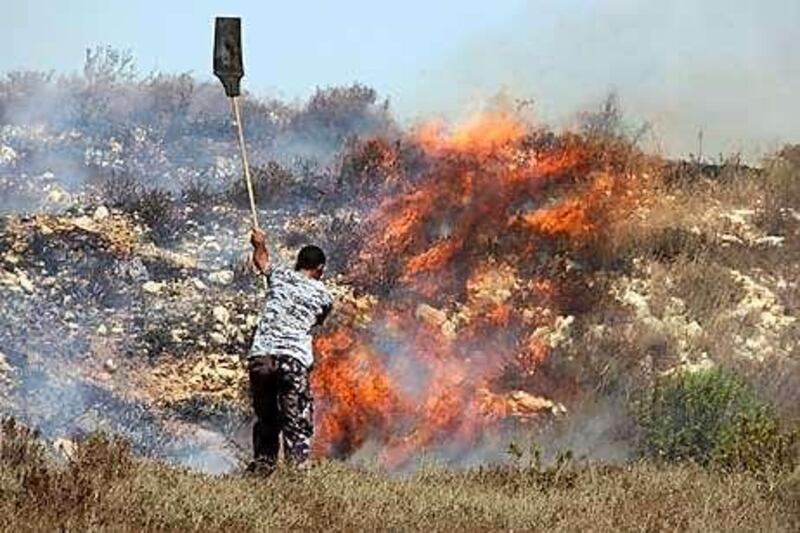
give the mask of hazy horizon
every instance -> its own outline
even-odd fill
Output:
[[[244,18],[245,88],[259,96],[276,96],[289,101],[306,98],[316,87],[362,82],[390,99],[395,114],[405,123],[433,116],[456,119],[499,92],[535,102],[535,114],[542,123],[567,125],[576,112],[593,107],[612,90],[617,92],[630,119],[653,125],[645,145],[666,154],[684,156],[696,150],[698,130],[703,129],[706,156],[740,151],[751,158],[800,138],[800,114],[795,96],[800,90],[800,64],[793,57],[800,3],[787,0],[728,2],[710,0],[698,5],[688,0],[645,2],[630,0],[507,1],[500,6],[479,2],[410,2],[381,6],[363,1],[328,3],[308,1],[271,5],[250,1],[153,2],[33,0],[6,6],[0,29],[11,43],[0,60],[0,71],[21,70],[80,71],[86,48],[104,44],[133,51],[139,71],[190,72],[200,79],[210,79],[213,18],[221,14]]]

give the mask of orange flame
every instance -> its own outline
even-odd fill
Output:
[[[486,154],[496,150],[501,149],[518,140],[525,134],[525,126],[512,115],[504,113],[481,113],[472,117],[455,129],[451,135],[446,135],[442,124],[438,122],[431,122],[424,125],[417,132],[416,139],[423,148],[431,153],[447,151]]]
[[[374,308],[368,326],[343,325],[316,341],[318,364],[313,377],[319,401],[316,454],[347,456],[370,442],[377,445],[380,458],[389,466],[400,466],[417,452],[448,443],[467,447],[511,417],[533,417],[551,408],[554,402],[540,397],[540,369],[547,364],[553,348],[531,333],[538,327],[551,326],[571,292],[549,273],[533,252],[551,249],[560,242],[579,243],[598,237],[611,218],[623,215],[635,180],[615,172],[615,162],[626,154],[600,153],[591,141],[572,134],[555,135],[531,130],[510,114],[482,114],[446,134],[441,124],[430,123],[416,130],[412,142],[422,149],[422,175],[399,175],[402,157],[381,154],[380,161],[390,161],[393,181],[408,184],[380,205],[365,221],[373,236],[361,244],[352,269],[353,281],[367,290],[388,293]]]

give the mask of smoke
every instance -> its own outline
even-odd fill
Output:
[[[595,398],[593,402],[576,409],[569,417],[538,435],[535,441],[541,448],[543,460],[552,460],[558,453],[568,450],[579,460],[584,459],[609,463],[621,463],[633,457],[635,453],[630,432],[631,418],[628,412],[629,407],[622,401],[616,398]]]
[[[2,416],[12,416],[37,429],[45,440],[78,439],[97,430],[125,438],[136,453],[214,474],[228,472],[241,466],[241,448],[225,436],[231,423],[226,420],[193,422],[173,411],[160,409],[134,396],[124,382],[104,379],[93,370],[93,359],[105,357],[122,358],[133,345],[104,345],[93,333],[112,309],[109,299],[105,306],[80,291],[80,278],[73,271],[96,266],[73,252],[71,262],[56,261],[61,269],[60,276],[73,279],[76,285],[61,287],[67,294],[49,295],[43,286],[32,285],[32,293],[21,294],[6,284],[0,287],[0,345],[7,362],[13,370],[10,394],[0,402]],[[39,251],[44,264],[61,255],[55,247]],[[110,264],[103,263],[102,270],[115,277],[120,276]],[[119,290],[132,285],[134,281],[121,275]],[[120,308],[138,305],[127,298],[116,302]],[[4,244],[0,238],[0,252]]]
[[[0,147],[4,155],[0,162],[0,211],[8,213],[63,209],[77,203],[68,196],[82,194],[110,175],[126,176],[145,186],[171,192],[175,197],[200,182],[213,193],[224,193],[239,181],[238,156],[229,103],[217,83],[199,82],[187,74],[173,75],[158,73],[137,75],[130,54],[105,47],[88,52],[82,75],[60,75],[29,71],[7,73],[0,81]],[[346,87],[319,89],[307,102],[292,104],[245,95],[243,101],[244,125],[252,167],[256,170],[276,161],[292,172],[327,169],[337,164],[341,147],[353,138],[397,134],[387,101],[380,102],[375,90],[356,84]]]
[[[470,441],[446,440],[416,452],[398,467],[393,467],[390,472],[401,475],[412,473],[428,464],[432,464],[458,469],[466,469],[488,465],[521,465],[532,459],[535,452],[543,466],[553,465],[561,454],[570,453],[575,460],[597,462],[609,464],[622,464],[636,456],[635,441],[631,433],[631,419],[623,402],[613,398],[599,398],[595,403],[578,408],[563,418],[550,422],[537,421],[527,424],[512,424],[504,428],[496,428]],[[386,444],[374,438],[366,442],[347,459],[349,463],[360,466],[387,467],[381,460],[381,453]]]
[[[796,21],[800,19],[800,4],[791,0],[728,2],[715,0],[697,3],[686,0],[666,2],[642,2],[631,0],[583,1],[533,2],[500,32],[482,34],[465,43],[441,65],[430,69],[427,78],[415,79],[414,99],[397,98],[396,103],[403,117],[445,112],[453,116],[502,88],[521,99],[532,98],[540,121],[569,126],[575,110],[595,106],[609,91],[618,91],[628,115],[636,121],[651,123],[653,134],[648,140],[648,148],[659,149],[671,157],[698,153],[698,130],[704,130],[704,154],[709,158],[739,150],[752,159],[782,143],[800,138],[800,122],[785,118],[798,115],[797,93],[800,88],[800,73],[792,49],[797,36]]]
[[[171,415],[76,376],[68,377],[52,375],[47,371],[22,368],[15,390],[14,407],[9,414],[36,428],[44,438],[51,440],[67,438],[74,439],[99,431],[124,438],[138,454],[212,474],[221,474],[230,472],[242,466],[242,455],[234,443],[223,435],[224,428],[214,429],[176,419]]]

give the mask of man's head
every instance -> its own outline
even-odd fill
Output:
[[[298,253],[295,270],[305,272],[313,278],[318,279],[322,276],[326,262],[326,258],[324,252],[319,247],[312,245],[306,245]]]

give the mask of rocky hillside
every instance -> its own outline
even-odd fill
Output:
[[[426,454],[458,467],[504,460],[509,443],[533,436],[552,451],[568,447],[581,456],[621,461],[638,454],[634,400],[646,396],[663,376],[719,367],[742,377],[791,424],[799,418],[800,160],[797,147],[787,147],[753,170],[733,160],[714,165],[669,162],[641,152],[627,136],[617,113],[606,117],[603,131],[548,132],[506,112],[492,111],[445,132],[432,125],[402,133],[370,90],[356,87],[321,91],[303,108],[249,99],[247,105],[260,217],[278,257],[288,262],[300,244],[319,241],[331,256],[328,281],[337,297],[336,312],[319,336],[315,388],[319,398],[317,455],[405,468]],[[216,110],[210,89],[187,78],[61,80],[73,112],[41,117],[26,102],[52,79],[8,77],[0,88],[4,123],[0,124],[0,394],[1,411],[40,429],[47,439],[71,441],[98,428],[127,438],[137,452],[215,472],[232,470],[248,454],[246,382],[241,361],[255,326],[264,289],[249,266],[247,197],[238,174],[230,122]],[[87,105],[104,94],[104,115]],[[163,102],[155,95],[182,94],[180,101]]]

